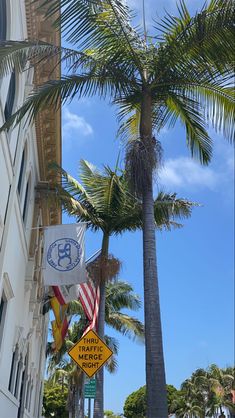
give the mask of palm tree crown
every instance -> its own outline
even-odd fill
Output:
[[[78,222],[80,221],[87,222],[88,226],[95,231],[100,229],[105,233],[109,235],[122,233],[126,231],[134,231],[143,227],[142,206],[140,200],[133,195],[130,191],[128,182],[124,172],[118,173],[116,168],[114,171],[106,165],[101,173],[93,164],[81,159],[79,175],[81,182],[69,175],[66,171],[55,165],[54,168],[57,173],[61,174],[62,182],[55,185],[56,197],[62,204],[64,209],[68,215],[76,217]],[[177,198],[175,193],[167,193],[160,191],[155,199],[154,204],[155,226],[159,229],[164,228],[168,230],[183,226],[175,220],[190,217],[193,206],[197,206],[197,204],[181,198]]]
[[[152,128],[158,131],[168,123],[172,127],[179,118],[186,127],[187,143],[193,155],[197,154],[202,162],[206,163],[210,160],[212,151],[210,138],[206,130],[206,121],[223,132],[226,137],[232,140],[234,132],[233,116],[234,104],[234,96],[231,84],[233,69],[233,0],[213,0],[192,18],[183,0],[178,7],[180,18],[168,15],[156,27],[156,37],[145,37],[135,28],[130,25],[132,14],[130,9],[120,1],[116,0],[75,1],[63,0],[59,3],[54,0],[50,0],[48,14],[55,14],[61,6],[61,18],[55,22],[61,26],[67,41],[77,46],[77,50],[56,47],[42,42],[6,42],[0,53],[0,77],[13,69],[22,70],[28,60],[41,63],[52,55],[58,55],[68,68],[68,74],[59,80],[49,81],[34,91],[22,107],[5,123],[6,128],[26,115],[30,118],[46,105],[56,105],[76,97],[98,95],[102,97],[111,97],[114,103],[118,105],[120,118],[126,118],[120,130],[124,135],[128,127],[128,135],[140,121],[143,92],[151,97],[151,108]]]

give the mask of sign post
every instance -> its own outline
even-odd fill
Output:
[[[77,364],[89,378],[93,377],[98,371],[109,359],[113,353],[111,349],[107,346],[105,342],[101,340],[94,330],[90,330],[70,349],[68,353],[70,356]]]

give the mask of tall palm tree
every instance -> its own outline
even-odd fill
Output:
[[[72,416],[79,417],[78,400],[81,399],[81,411],[83,407],[82,397],[83,379],[83,374],[80,369],[76,366],[71,361],[67,361],[67,350],[72,347],[82,335],[86,326],[86,318],[79,301],[74,301],[69,303],[68,310],[69,314],[80,315],[79,321],[73,323],[68,331],[68,335],[65,340],[59,352],[54,352],[49,343],[48,348],[49,359],[48,366],[48,371],[50,375],[50,381],[55,383],[59,381],[65,383],[70,388],[69,393],[69,399],[68,406]],[[138,338],[143,341],[144,337],[144,328],[142,323],[134,317],[122,312],[122,309],[138,310],[141,305],[139,297],[133,293],[133,289],[131,285],[123,281],[115,280],[106,283],[105,319],[106,324],[122,334],[132,338]],[[114,354],[111,359],[107,364],[108,371],[113,372],[116,370],[117,364],[116,356],[118,352],[118,342],[112,337],[105,335],[104,339],[107,344],[112,350]]]
[[[147,32],[131,26],[132,11],[119,0],[48,0],[44,3],[49,5],[49,15],[62,11],[56,22],[57,26],[61,26],[66,40],[77,47],[78,50],[60,49],[42,42],[6,42],[0,53],[0,76],[13,69],[22,70],[27,60],[41,63],[52,55],[59,55],[61,60],[67,63],[69,72],[59,80],[49,81],[34,91],[19,110],[10,117],[2,129],[20,121],[26,114],[29,120],[48,104],[57,106],[69,99],[97,95],[110,98],[119,110],[119,116],[122,121],[120,132],[125,137],[131,138],[128,143],[126,161],[130,179],[134,190],[142,203],[143,225],[144,275],[146,354],[147,418],[161,418],[167,416],[167,403],[165,385],[165,376],[156,254],[153,184],[153,175],[159,164],[158,145],[154,136],[166,125],[173,126],[178,118],[185,125],[187,144],[193,156],[198,157],[202,164],[208,164],[212,155],[212,142],[206,128],[210,123],[232,141],[234,137],[233,112],[234,108],[233,91],[231,87],[231,81],[233,69],[233,49],[234,29],[233,22],[234,4],[233,0],[209,0],[195,16],[191,16],[183,0],[178,5],[179,17],[167,15],[160,25],[154,27],[154,36],[147,36]],[[108,238],[104,233],[103,248],[103,255],[107,254]]]

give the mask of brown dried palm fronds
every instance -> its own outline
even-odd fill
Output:
[[[88,273],[90,278],[95,282],[99,281],[101,276],[107,281],[115,279],[118,275],[120,271],[121,267],[121,261],[110,254],[108,258],[100,256],[96,258],[96,260],[88,265],[87,268]],[[101,275],[101,271],[102,271],[102,275]]]
[[[131,190],[137,197],[141,197],[144,189],[152,182],[152,173],[156,168],[161,166],[162,154],[162,148],[160,142],[155,139],[155,137],[150,138],[152,139],[147,138],[141,139],[136,139],[128,142],[126,149],[125,163],[125,167],[127,178],[129,182]]]

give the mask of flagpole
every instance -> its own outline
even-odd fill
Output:
[[[94,257],[99,253],[101,252],[101,249],[98,250],[86,260],[86,264]]]
[[[82,224],[87,224],[90,222],[88,221],[83,221],[85,222],[81,222],[72,224],[73,223],[69,224],[62,224],[50,225],[46,225],[34,227],[26,228],[26,230],[31,230],[42,229],[44,229],[42,230],[47,229],[51,227],[63,226],[68,225],[73,225],[78,226]]]

